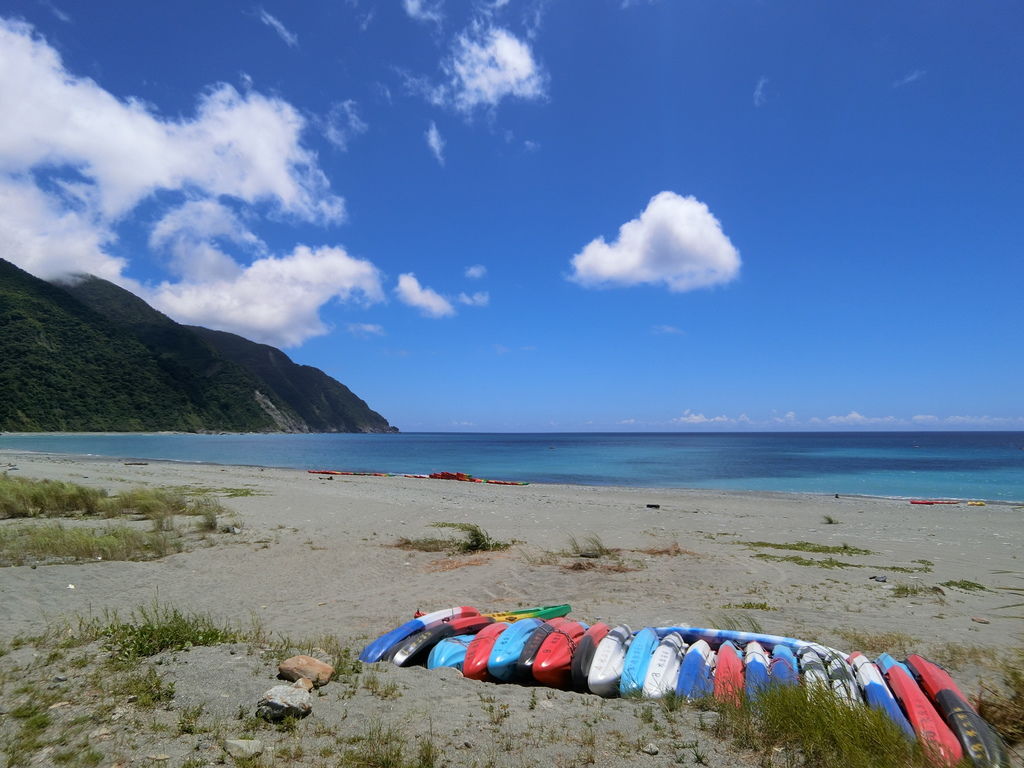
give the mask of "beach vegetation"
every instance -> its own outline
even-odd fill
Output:
[[[446,537],[430,537],[412,538],[402,537],[394,544],[396,548],[429,552],[447,552],[453,554],[467,554],[481,552],[506,550],[515,542],[495,540],[482,528],[474,523],[462,522],[435,522],[430,525],[436,528],[454,529],[462,533],[462,538]]]
[[[597,533],[586,536],[581,540],[570,534],[566,554],[572,556],[597,558],[610,556],[618,553],[618,550],[607,547]]]
[[[173,699],[175,690],[174,683],[163,679],[158,673],[153,665],[146,665],[141,670],[118,674],[113,692],[124,697],[134,697],[134,703],[139,707],[145,709],[152,709],[158,705],[167,703]]]
[[[754,610],[759,610],[768,611],[775,610],[775,608],[766,602],[761,601],[757,602],[751,601],[739,603],[731,603],[721,606],[725,609]]]
[[[94,630],[115,659],[129,662],[154,655],[166,650],[181,650],[195,646],[204,646],[243,641],[243,633],[218,624],[209,615],[183,612],[175,607],[171,607],[154,602],[148,607],[144,606],[134,611],[128,621],[121,621],[114,615]]]
[[[951,581],[942,582],[941,585],[947,587],[954,588],[966,591],[988,591],[984,585],[970,580],[949,580]]]
[[[916,639],[904,633],[896,631],[884,632],[869,632],[851,629],[836,629],[835,633],[842,638],[852,650],[858,650],[866,654],[874,656],[883,653],[889,653],[894,656],[903,657],[910,653],[914,652],[914,646],[918,643]]]
[[[700,556],[696,552],[680,547],[677,541],[674,541],[666,547],[654,548],[648,548],[636,550],[637,552],[653,556],[679,556],[683,555]]]
[[[980,715],[997,730],[1003,739],[1012,746],[1024,743],[1024,648],[1017,648],[1000,664],[1001,680],[997,685],[982,683],[977,709]]]
[[[823,521],[825,524],[832,525],[840,524],[841,521],[834,517],[826,514],[823,518]]]
[[[764,548],[825,554],[858,555],[871,555],[876,553],[869,550],[852,546],[846,543],[837,546],[817,544],[812,542],[802,541],[787,543],[777,543],[762,541],[742,541],[737,543],[753,548]]]
[[[0,526],[0,566],[22,565],[30,563],[46,563],[97,560],[146,560],[165,556],[182,550],[183,544],[181,537],[175,531],[143,530],[124,525],[109,525],[103,528],[67,526],[61,523],[49,523],[41,524],[27,523],[25,524]]]
[[[924,768],[931,765],[919,742],[908,740],[903,733],[883,712],[871,707],[851,707],[827,689],[798,686],[772,686],[763,690],[757,697],[745,700],[740,706],[713,700],[706,704],[719,712],[719,717],[711,729],[716,736],[730,738],[737,746],[760,753],[765,764],[800,765],[807,768]]]
[[[757,619],[749,614],[743,613],[721,613],[716,618],[716,626],[722,629],[742,631],[757,633],[764,633],[763,627]]]

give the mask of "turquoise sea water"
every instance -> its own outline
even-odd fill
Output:
[[[0,435],[0,449],[230,464],[403,473],[458,471],[489,478],[537,482],[853,494],[885,496],[965,498],[1024,501],[1024,432],[627,434],[469,434],[408,433],[388,435],[138,434],[106,435]]]

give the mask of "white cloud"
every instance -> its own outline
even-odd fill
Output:
[[[403,6],[405,11],[410,18],[421,22],[440,23],[443,19],[443,0],[403,0]]]
[[[476,292],[470,295],[463,292],[458,295],[457,300],[464,305],[478,307],[484,307],[489,305],[489,292]]]
[[[441,136],[435,122],[432,121],[425,133],[426,142],[432,153],[439,164],[443,166],[445,162],[443,151],[444,153],[445,142]]]
[[[671,423],[677,423],[694,425],[699,424],[710,424],[729,423],[738,421],[724,415],[720,415],[712,417],[708,417],[701,413],[696,413],[688,408],[681,416],[671,419]],[[747,420],[744,415],[743,420]]]
[[[314,154],[300,142],[306,122],[290,103],[248,90],[242,95],[225,83],[212,86],[199,97],[194,116],[166,119],[142,101],[117,98],[93,81],[66,71],[57,53],[25,23],[0,20],[0,103],[6,106],[0,133],[0,244],[4,257],[42,278],[54,278],[67,273],[88,272],[123,285],[178,320],[226,329],[266,342],[293,345],[327,330],[319,318],[319,307],[333,299],[371,302],[384,300],[379,275],[373,264],[349,257],[341,248],[299,246],[286,256],[272,257],[247,222],[268,211],[322,224],[343,220],[344,202],[332,193]],[[124,277],[128,260],[111,254],[119,227],[140,203],[161,191],[176,193],[173,208],[160,201],[149,240],[151,248],[166,253],[173,280],[146,287]],[[231,251],[256,259],[250,264],[237,262]]]
[[[384,328],[378,324],[360,323],[349,323],[347,327],[348,332],[354,336],[361,338],[367,338],[373,336],[381,336],[385,335]]]
[[[327,178],[318,167],[315,154],[299,143],[306,122],[291,104],[253,92],[242,95],[226,83],[213,86],[199,98],[195,117],[167,120],[154,115],[150,106],[136,100],[121,101],[89,79],[80,78],[65,70],[56,51],[21,22],[0,21],[0,104],[4,104],[5,118],[0,137],[0,173],[15,177],[42,168],[57,173],[73,170],[79,180],[76,203],[91,208],[96,216],[109,221],[118,219],[155,191],[188,189],[212,196],[230,196],[248,203],[270,202],[282,211],[312,221],[339,221],[344,215],[343,201],[330,193]]]
[[[354,138],[368,131],[368,125],[361,119],[356,102],[352,100],[347,100],[333,105],[323,121],[323,129],[325,137],[335,146],[342,151],[347,151],[349,142]]]
[[[265,244],[246,228],[231,209],[220,203],[209,199],[189,201],[165,214],[154,227],[149,238],[150,247],[156,250],[165,249],[171,254],[171,266],[175,274],[192,281],[235,279],[243,269],[234,259],[215,244],[216,239],[236,244],[259,253],[265,252]]]
[[[766,102],[767,98],[765,91],[768,82],[768,78],[762,75],[759,79],[756,85],[753,96],[753,103],[755,107],[760,107]]]
[[[432,317],[440,317],[454,315],[456,311],[449,301],[433,290],[422,286],[413,273],[406,273],[399,276],[395,292],[401,301],[410,306],[420,309],[425,316]]]
[[[283,23],[264,9],[260,7],[259,12],[259,18],[261,22],[268,26],[270,26],[289,47],[298,47],[298,38],[296,34],[287,29]]]
[[[545,96],[546,77],[535,60],[530,46],[504,28],[475,23],[455,39],[451,56],[441,65],[448,82],[432,92],[432,99],[437,103],[449,104],[467,114],[478,107],[494,108],[504,99],[510,97],[527,100],[541,98]]]
[[[39,277],[50,279],[72,272],[87,272],[109,280],[117,280],[127,263],[125,259],[109,255],[106,248],[115,238],[112,231],[88,212],[76,207],[67,207],[59,200],[44,193],[30,179],[22,177],[9,178],[0,173],[0,256]]]
[[[875,417],[871,417],[865,416],[856,411],[851,411],[843,416],[830,416],[826,418],[827,423],[836,425],[855,426],[873,425],[894,424],[899,421],[893,416]]]
[[[683,335],[685,332],[681,329],[675,326],[669,325],[656,325],[651,328],[653,333],[661,335]]]
[[[182,322],[203,325],[233,332],[251,339],[280,346],[294,346],[313,336],[325,334],[328,330],[319,317],[319,307],[333,299],[361,301],[368,304],[384,300],[380,272],[370,262],[351,257],[342,248],[297,246],[288,256],[260,258],[231,277],[200,282],[184,281],[173,283],[165,282],[143,295],[153,306]]]
[[[618,239],[610,245],[602,237],[594,240],[572,259],[573,272],[570,279],[584,286],[655,284],[664,283],[671,291],[682,292],[728,282],[736,277],[741,266],[739,254],[705,204],[692,197],[682,197],[673,192],[663,191],[652,198],[640,216],[620,226]]]
[[[487,272],[486,266],[477,264],[467,267],[464,274],[466,278],[473,279],[480,279],[486,276]]]
[[[893,88],[899,88],[908,85],[921,79],[926,75],[926,70],[920,69],[916,69],[903,77],[891,83]]]

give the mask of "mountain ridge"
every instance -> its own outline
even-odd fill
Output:
[[[37,278],[0,258],[0,431],[175,431],[198,432],[395,432],[399,431],[341,383],[316,368],[295,363],[283,351],[225,332],[178,324],[125,289],[88,274],[50,283]]]

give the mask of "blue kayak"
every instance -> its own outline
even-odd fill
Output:
[[[654,628],[648,627],[638,632],[633,639],[626,654],[619,686],[620,695],[624,696],[641,692],[651,657],[660,640],[658,633]]]
[[[519,619],[499,635],[495,642],[488,660],[487,668],[490,675],[499,681],[510,682],[514,677],[516,664],[530,635],[544,622],[537,618]]]

